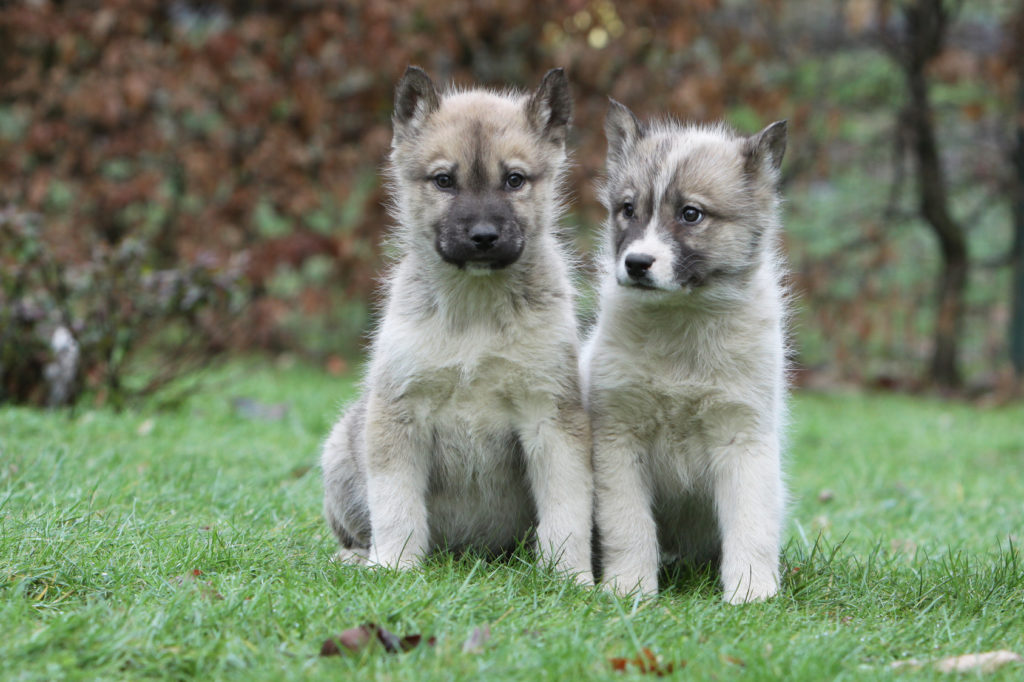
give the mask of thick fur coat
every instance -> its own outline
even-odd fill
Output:
[[[591,580],[592,479],[588,421],[582,406],[577,369],[578,344],[568,257],[555,229],[564,194],[560,183],[566,166],[565,137],[572,113],[568,86],[562,70],[551,71],[534,94],[478,90],[438,92],[426,74],[411,66],[396,90],[393,145],[389,165],[398,258],[389,275],[382,318],[374,337],[362,397],[346,410],[328,437],[322,452],[325,517],[341,543],[340,559],[402,568],[412,565],[434,548],[500,553],[532,537],[543,557],[584,583]]]
[[[597,321],[581,359],[585,398],[592,418],[597,526],[601,541],[604,580],[617,591],[657,592],[659,562],[664,559],[719,560],[725,600],[735,603],[768,598],[779,589],[778,562],[785,496],[780,460],[785,417],[785,299],[778,245],[779,221],[778,172],[785,146],[785,123],[774,124],[753,137],[741,137],[723,127],[689,126],[666,120],[643,125],[623,106],[613,101],[606,123],[610,151],[603,200],[608,209]]]

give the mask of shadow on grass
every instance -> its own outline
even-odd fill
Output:
[[[678,560],[662,565],[658,578],[661,593],[673,593],[705,599],[720,599],[722,595],[718,581],[719,571],[719,565],[718,561],[695,562],[682,560]]]

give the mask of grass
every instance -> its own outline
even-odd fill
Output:
[[[380,678],[399,680],[641,678],[634,667],[627,675],[612,670],[611,657],[634,657],[644,646],[696,679],[846,679],[942,676],[931,669],[891,671],[890,662],[1007,648],[1024,654],[1024,566],[1015,548],[1024,520],[1019,474],[1024,454],[1024,405],[988,409],[892,395],[804,393],[793,398],[789,478],[793,496],[781,595],[769,603],[737,607],[723,605],[709,570],[677,571],[662,597],[644,604],[569,585],[534,565],[525,552],[501,562],[438,555],[417,571],[400,574],[331,565],[332,540],[321,520],[316,450],[342,400],[353,394],[353,380],[332,378],[306,367],[250,360],[217,372],[207,390],[174,412],[117,413],[84,409],[70,415],[11,408],[0,411],[0,679],[218,678],[250,680]],[[434,635],[438,643],[393,656],[376,647],[348,657],[319,658],[324,638],[371,620],[398,634]],[[240,396],[265,404],[286,403],[289,409],[281,420],[247,418],[232,400]],[[461,651],[473,629],[490,624],[491,637],[479,654]],[[1011,664],[986,679],[1016,679],[1024,666]]]

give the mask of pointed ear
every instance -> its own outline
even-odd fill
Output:
[[[615,100],[610,98],[610,103],[605,122],[605,130],[608,143],[608,157],[621,157],[639,141],[645,134],[643,125],[637,117],[627,107]]]
[[[527,116],[534,129],[553,144],[564,144],[572,116],[572,101],[567,78],[562,67],[548,71],[537,90],[531,97],[527,105]]]
[[[758,133],[748,138],[744,144],[744,153],[746,157],[746,170],[751,173],[756,173],[767,166],[772,172],[776,172],[780,169],[787,143],[787,121],[783,120],[771,124]]]
[[[396,87],[393,120],[396,137],[416,129],[423,123],[429,115],[439,108],[439,97],[433,83],[425,71],[415,66],[409,66]]]

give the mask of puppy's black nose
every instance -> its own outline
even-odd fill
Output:
[[[496,226],[489,222],[477,222],[469,230],[468,235],[470,239],[474,244],[477,250],[484,251],[491,249],[499,237],[499,232]]]
[[[650,255],[639,253],[631,253],[625,257],[625,266],[630,279],[638,280],[644,277],[656,259]]]

